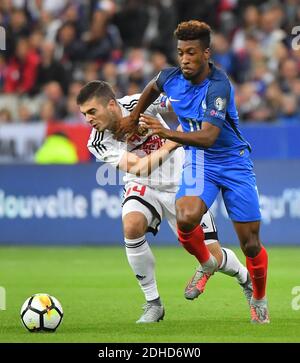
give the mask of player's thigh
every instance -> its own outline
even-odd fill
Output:
[[[196,196],[190,193],[189,189],[185,185],[181,185],[177,193],[176,198],[176,209],[177,219],[178,223],[188,223],[189,220],[193,225],[199,224],[201,219],[203,215],[207,210],[213,203],[220,189],[214,183],[207,179],[205,179],[204,184],[204,188],[200,194]]]
[[[154,192],[153,189],[147,186],[136,183],[129,183],[125,188],[125,193],[123,202],[122,207],[122,212],[123,226],[127,220],[131,222],[126,224],[127,228],[126,230],[139,230],[139,232],[144,234],[148,231],[156,234],[159,228],[162,218],[162,209],[157,196]],[[132,218],[134,212],[138,213],[144,216],[143,222],[147,222],[142,224],[142,229],[137,221]]]
[[[196,162],[192,161],[186,162],[183,169],[181,178],[179,188],[176,195],[176,199],[178,208],[183,209],[189,205],[185,197],[196,197],[200,198],[205,205],[204,212],[212,205],[218,193],[220,188],[214,180],[215,176],[215,173],[211,172],[212,171],[204,167],[204,161],[199,161],[196,157]],[[196,198],[191,198],[191,206],[195,203],[199,204],[199,201],[196,201]]]
[[[202,161],[202,165],[197,165],[196,149],[193,148],[189,150],[185,150],[185,161],[182,170],[179,188],[177,192],[176,200],[186,196],[198,196],[198,197],[202,194],[204,187],[204,176],[203,159]]]
[[[177,238],[177,229],[176,212],[175,205],[176,197],[176,193],[168,192],[161,192],[160,194],[160,198],[159,198],[163,212],[163,216],[167,221],[171,229],[174,233]]]
[[[261,218],[258,193],[256,184],[255,175],[251,172],[241,170],[234,173],[231,178],[226,178],[224,182],[226,186],[222,188],[222,192],[224,201],[228,214],[232,221],[237,222],[248,222],[259,221]]]

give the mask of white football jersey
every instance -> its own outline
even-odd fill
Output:
[[[93,129],[88,142],[88,147],[91,153],[99,160],[110,164],[117,167],[125,152],[134,152],[138,157],[143,157],[159,149],[165,142],[165,140],[156,135],[148,136],[133,135],[127,142],[119,141],[115,140],[111,132],[107,130],[102,132]],[[170,191],[174,192],[178,189],[184,157],[184,151],[181,146],[171,153],[169,157],[147,177],[140,177],[126,172],[124,179],[125,183],[132,181],[155,188],[166,191]],[[149,106],[145,113],[158,119],[166,127],[167,125],[159,114],[168,111],[167,106],[167,97],[161,95],[153,104]],[[128,116],[130,112],[137,104],[140,94],[130,96],[126,96],[117,100],[121,108],[123,117]]]

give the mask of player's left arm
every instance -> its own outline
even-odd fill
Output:
[[[122,158],[119,163],[118,168],[123,171],[142,177],[146,177],[150,175],[157,167],[161,166],[162,163],[169,158],[171,154],[176,148],[180,146],[180,145],[174,142],[168,140],[162,147],[148,155],[143,157],[139,157],[131,152],[125,152]]]

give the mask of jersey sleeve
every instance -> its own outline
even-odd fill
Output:
[[[226,117],[227,107],[229,103],[230,99],[230,84],[228,80],[218,81],[212,82],[208,89],[206,97],[206,109],[204,113],[203,122],[209,122],[217,127],[222,128],[224,122]]]
[[[162,91],[163,93],[164,89],[163,87],[168,78],[175,72],[179,69],[175,67],[169,67],[159,72],[159,73],[154,79],[159,90],[160,90],[161,93]]]
[[[169,112],[168,105],[169,101],[166,95],[162,94],[147,108],[148,109],[144,112],[150,115],[155,117],[158,113],[164,113]]]
[[[89,138],[87,146],[90,152],[99,160],[103,162],[108,163],[116,167],[118,166],[123,156],[126,151],[126,144],[122,142],[115,140],[110,132],[106,131],[102,132],[98,132],[97,130],[93,129]]]

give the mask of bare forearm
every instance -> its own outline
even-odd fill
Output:
[[[176,147],[172,147],[168,145],[164,145],[163,147],[147,156],[140,159],[138,163],[133,168],[130,172],[134,171],[133,175],[134,174],[135,174],[139,176],[148,176],[158,167],[169,157],[171,152],[176,149]]]
[[[160,93],[156,86],[155,81],[151,80],[148,84],[143,91],[141,97],[140,97],[136,106],[133,110],[130,115],[135,122],[138,123],[138,119],[140,114],[142,113],[156,100]]]
[[[211,146],[212,146],[215,141],[215,137],[208,132],[204,130],[193,132],[183,132],[177,131],[167,130],[165,134],[165,137],[170,140],[181,144],[186,145],[202,147],[207,148]]]

